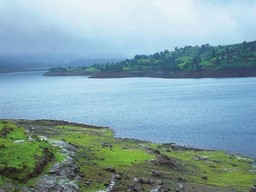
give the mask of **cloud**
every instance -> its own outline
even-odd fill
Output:
[[[225,2],[218,0],[213,1],[193,0],[142,0],[138,1],[134,0],[57,0],[11,0],[13,1],[0,0],[0,39],[1,43],[0,48],[0,52],[27,53],[64,53],[74,55],[81,57],[129,57],[139,53],[144,53],[148,54],[166,49],[172,49],[177,46],[191,45],[209,43],[214,45],[225,44],[254,40],[256,36],[256,2],[251,0],[238,1],[230,0]]]

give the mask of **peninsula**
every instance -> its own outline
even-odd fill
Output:
[[[96,64],[91,66],[71,67],[57,67],[51,68],[43,75],[50,76],[88,76],[91,78],[112,78],[135,77],[175,78],[199,78],[212,77],[216,78],[221,77],[256,77],[256,41],[248,42],[242,42],[244,43],[232,44],[234,45],[214,46],[207,44],[199,46],[186,46],[182,48],[177,47],[172,51],[166,50],[149,55],[135,55],[134,58],[112,63]]]

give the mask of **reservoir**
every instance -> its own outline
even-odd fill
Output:
[[[110,127],[114,129],[116,137],[133,138],[164,143],[173,143],[207,149],[217,149],[252,157],[256,157],[256,78],[230,78],[180,79],[136,78],[108,79],[90,79],[86,77],[48,77],[42,76],[42,72],[24,72],[18,73],[0,74],[0,118],[47,119],[63,120]]]

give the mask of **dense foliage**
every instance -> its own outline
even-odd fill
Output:
[[[212,46],[207,44],[200,46],[186,46],[183,48],[179,48],[177,47],[172,51],[167,50],[160,52],[155,53],[151,55],[135,55],[133,59],[127,59],[119,62],[113,63],[97,64],[90,67],[68,68],[51,68],[50,71],[70,71],[74,70],[97,71],[104,71],[108,72],[113,71],[117,72],[126,71],[165,71],[169,72],[176,71],[190,71],[213,70],[218,70],[234,68],[245,68],[256,67],[256,41],[251,42],[244,42],[239,44],[220,46]]]

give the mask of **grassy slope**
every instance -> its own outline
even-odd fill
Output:
[[[256,174],[250,173],[251,165],[250,167],[251,160],[246,158],[240,158],[217,151],[180,150],[174,150],[171,145],[164,145],[134,140],[128,139],[118,139],[113,137],[113,132],[108,129],[86,128],[85,126],[65,125],[48,125],[45,121],[40,124],[45,125],[53,130],[54,134],[48,131],[53,139],[63,139],[77,146],[78,150],[75,159],[85,177],[80,181],[79,185],[82,191],[96,191],[107,187],[103,185],[108,183],[113,174],[103,169],[110,167],[123,174],[122,178],[117,184],[116,191],[125,191],[129,186],[133,185],[140,191],[150,191],[159,179],[163,182],[163,188],[166,189],[170,188],[174,189],[180,181],[185,184],[188,191],[229,191],[231,187],[239,191],[247,191],[256,181]],[[1,143],[5,143],[7,147],[2,152],[0,161],[2,162],[8,159],[8,165],[12,165],[18,167],[20,163],[24,163],[29,162],[28,166],[32,168],[35,160],[34,155],[40,156],[40,150],[42,143],[36,143],[30,146],[25,143],[23,148],[12,148],[13,142],[9,139],[5,140],[1,137]],[[19,135],[15,139],[25,139],[26,136],[22,129],[10,123],[7,125],[15,128],[13,135]],[[166,164],[159,160],[159,153],[166,154],[175,165],[175,168]],[[134,178],[152,179],[155,182],[151,185],[145,184],[134,183]],[[208,160],[195,160],[194,157],[208,156]],[[1,186],[5,181],[6,176],[1,176]],[[30,155],[22,155],[20,152],[29,151]],[[151,172],[157,172],[159,176],[153,176]],[[33,121],[27,121],[27,124],[33,125]],[[7,154],[13,152],[10,160]],[[1,122],[0,129],[5,125]],[[28,181],[29,185],[33,185],[33,182]],[[24,144],[18,144],[16,146],[21,146]],[[27,173],[16,173],[21,175]],[[57,152],[54,156],[58,156]]]
[[[56,158],[55,161],[60,161],[62,158],[58,151],[60,149],[54,148],[47,143],[39,140],[36,136],[31,136],[35,138],[34,142],[28,141],[28,136],[24,129],[18,126],[11,122],[5,121],[0,121],[0,147],[1,145],[0,154],[0,168],[1,172],[0,177],[0,186],[5,184],[9,182],[9,179],[13,179],[19,182],[26,182],[30,178],[37,175],[36,173],[36,169],[40,169],[39,165],[40,166],[44,166],[42,160],[45,156],[46,149],[49,150],[49,154],[54,153]],[[22,141],[19,144],[14,142],[18,140]],[[51,161],[47,164],[52,163]]]

